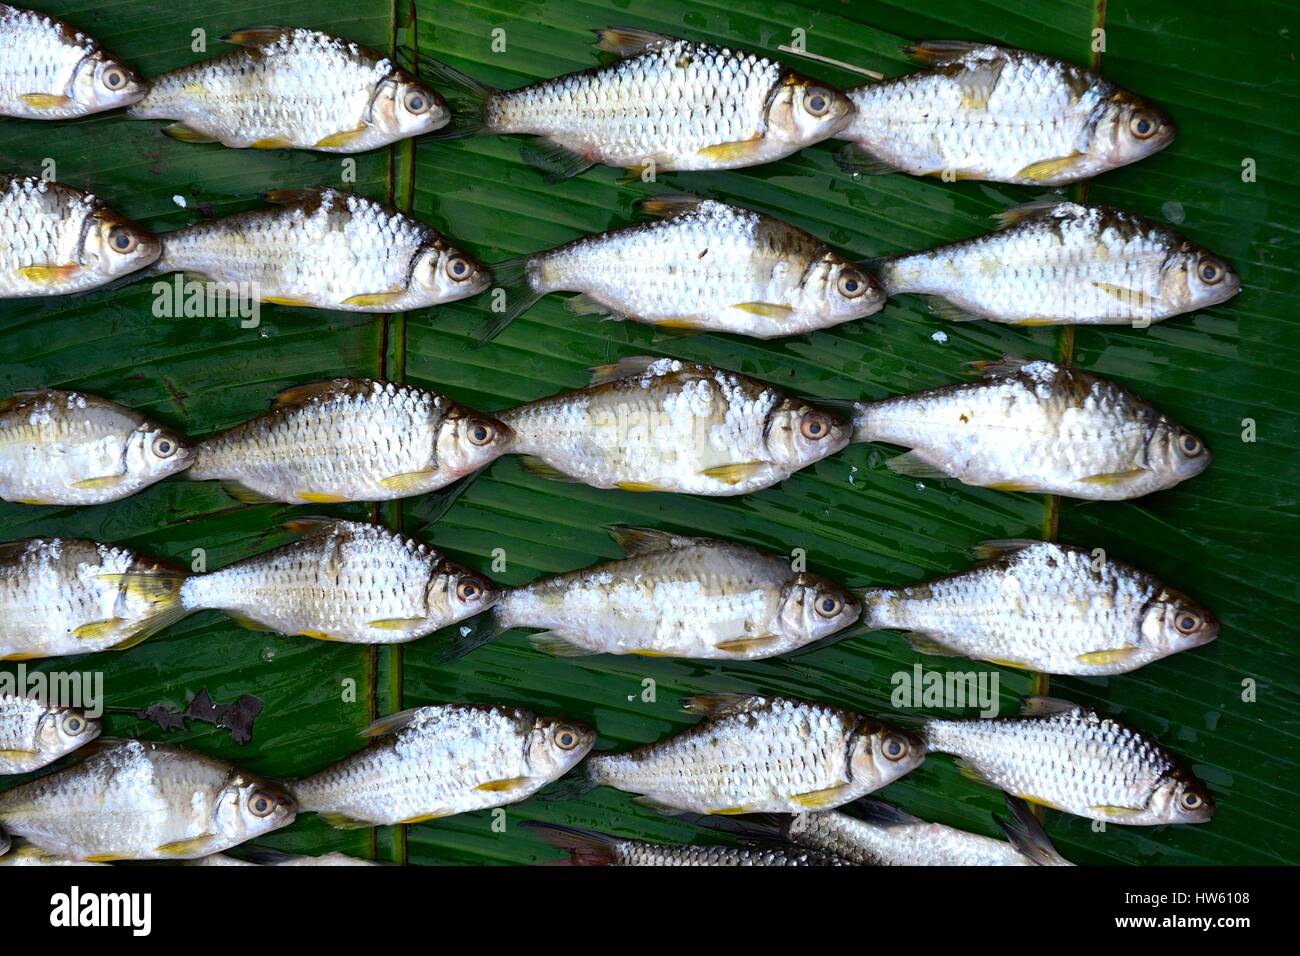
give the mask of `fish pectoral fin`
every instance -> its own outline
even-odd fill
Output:
[[[1134,816],[1141,812],[1140,808],[1109,805],[1090,805],[1089,810],[1108,817],[1116,819],[1122,819]]]
[[[789,306],[776,303],[762,302],[742,302],[744,303],[733,304],[732,308],[754,315],[772,318],[785,318],[795,311]]]
[[[679,807],[651,795],[642,795],[633,798],[631,802],[636,805],[654,812],[670,816],[679,815],[686,812]]]
[[[518,789],[527,785],[531,779],[527,777],[521,776],[519,777],[509,778],[487,781],[476,786],[474,790],[485,792],[504,792]]]
[[[287,148],[292,145],[289,141],[282,138],[264,138],[253,141],[249,144],[249,148],[265,150]]]
[[[230,497],[243,504],[263,504],[272,503],[276,500],[256,490],[254,490],[235,481],[221,482],[221,487]]]
[[[1133,479],[1145,473],[1146,469],[1140,468],[1135,468],[1122,471],[1090,475],[1080,480],[1084,482],[1105,486],[1117,484]]]
[[[877,157],[859,144],[849,143],[835,152],[834,159],[841,170],[852,175],[886,175],[901,171],[898,166]]]
[[[931,463],[923,459],[918,452],[912,451],[890,458],[885,462],[887,469],[897,474],[913,478],[938,479],[949,477],[946,473]]]
[[[790,801],[800,806],[811,809],[821,809],[839,805],[848,801],[851,795],[851,789],[846,785],[837,786],[793,795]]]
[[[548,479],[572,482],[576,480],[571,476],[562,472],[542,459],[535,456],[524,455],[519,458],[520,467],[527,473]]]
[[[1087,652],[1076,656],[1076,660],[1086,665],[1106,665],[1120,662],[1127,659],[1137,652],[1137,647],[1131,645],[1123,647]]]
[[[206,835],[195,838],[167,843],[156,848],[155,852],[162,856],[174,858],[186,858],[205,855],[213,841],[211,836]]]
[[[594,652],[577,644],[565,635],[552,631],[545,631],[527,636],[529,642],[537,651],[556,657],[576,657],[592,655]]]
[[[1066,156],[1055,158],[1034,163],[1023,168],[1016,174],[1018,178],[1030,179],[1036,182],[1045,182],[1053,180],[1063,175],[1068,175],[1073,168],[1077,166],[1083,154],[1076,151]]]
[[[80,640],[101,640],[113,636],[114,632],[127,622],[121,618],[111,618],[81,625],[72,631],[72,636]]]
[[[231,621],[240,627],[248,630],[264,632],[273,632],[273,629],[249,616],[245,614],[233,612],[226,612]]]
[[[345,495],[335,493],[321,492],[315,492],[299,490],[294,492],[294,496],[303,502],[325,504],[345,503],[350,499]]]
[[[376,824],[349,817],[343,814],[326,812],[321,812],[320,816],[327,824],[336,829],[345,830],[352,830],[372,827]]]
[[[765,634],[751,637],[724,641],[714,645],[715,649],[728,653],[742,654],[768,647],[779,639],[773,634]]]
[[[267,303],[272,304],[290,307],[311,307],[312,304],[308,298],[302,296],[272,295],[267,296],[260,296],[260,301]]]
[[[755,158],[763,146],[764,140],[762,136],[756,136],[746,140],[716,144],[702,148],[698,151],[697,155],[715,162],[742,162]]]
[[[123,474],[115,474],[86,479],[75,482],[73,486],[77,488],[89,490],[94,489],[104,489],[114,487],[120,484],[127,477]]]
[[[74,102],[70,97],[58,94],[36,93],[26,93],[19,96],[20,100],[29,107],[39,110],[51,110],[66,107]]]
[[[48,286],[52,286],[69,280],[78,274],[81,270],[81,266],[71,263],[58,265],[33,265],[19,268],[17,272],[20,277],[34,284]]]
[[[940,296],[929,295],[925,297],[927,302],[927,308],[933,315],[944,320],[958,323],[965,322],[978,321],[983,318]]]
[[[354,129],[336,133],[321,139],[313,145],[317,148],[326,149],[344,147],[354,144],[368,130],[367,126],[363,125]]]
[[[386,489],[407,494],[415,494],[428,489],[428,485],[439,477],[439,470],[435,468],[391,475],[380,480],[379,484]]]
[[[217,139],[182,122],[177,122],[162,128],[162,132],[168,137],[181,142],[196,144],[207,144],[216,143]]]
[[[426,618],[416,617],[402,618],[398,617],[372,620],[367,622],[367,626],[374,629],[399,631],[419,627],[426,623]]]
[[[767,463],[759,461],[742,462],[716,466],[698,472],[702,476],[717,480],[729,485],[734,485],[754,476],[767,467]]]
[[[525,163],[541,173],[548,182],[555,183],[580,175],[595,164],[593,160],[564,146],[543,137],[539,137],[522,147],[521,156]]]
[[[964,656],[961,652],[951,649],[929,635],[918,632],[909,632],[904,635],[907,642],[912,649],[919,653],[935,656],[954,657]]]
[[[610,308],[586,293],[581,293],[565,300],[564,307],[571,315],[589,315],[610,314]]]
[[[956,758],[954,762],[959,773],[965,779],[988,786],[998,786],[992,781],[981,771],[971,763],[962,758]]]

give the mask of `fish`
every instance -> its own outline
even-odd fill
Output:
[[[1064,186],[1143,159],[1167,147],[1176,136],[1176,125],[1158,108],[1080,66],[1028,51],[960,41],[925,41],[906,49],[925,69],[847,91],[855,108],[849,124],[836,136],[853,143],[837,157],[847,170],[874,174],[901,171],[914,175],[1043,186]]]
[[[850,592],[819,576],[793,570],[789,559],[721,540],[681,536],[645,528],[613,528],[611,534],[627,553],[626,558],[551,577],[506,591],[492,611],[499,630],[521,627],[546,628],[528,639],[542,653],[566,657],[604,653],[728,660],[756,660],[786,653],[835,634],[857,621],[862,607]],[[481,634],[454,636],[455,657],[479,644]]]
[[[291,824],[298,809],[290,796],[272,784],[222,761],[178,746],[153,742],[101,738],[94,752],[75,765],[0,793],[0,827],[51,854],[94,862],[129,860],[185,860],[216,853]]]
[[[587,786],[609,786],[640,795],[632,802],[670,815],[682,812],[706,814],[803,813],[839,806],[879,789],[919,766],[925,760],[925,744],[911,733],[866,716],[819,703],[780,697],[717,694],[687,698],[684,709],[707,718],[691,729],[624,753],[594,755],[585,763]]]
[[[87,393],[49,389],[25,390],[0,403],[0,498],[13,502],[48,505],[90,505],[120,500],[190,466],[194,452],[185,438],[128,408]]]
[[[1186,824],[1208,822],[1215,812],[1215,802],[1206,785],[1149,736],[1085,707],[1055,698],[1037,697],[1027,699],[1024,712],[1018,716],[956,720],[930,719],[923,722],[922,733],[929,751],[954,755],[964,775],[1002,790],[1028,802],[1094,820],[1127,825]]]
[[[0,232],[0,299],[58,295],[83,292],[103,286],[150,266],[161,255],[161,244],[155,236],[107,207],[97,196],[40,177],[0,174],[0,221],[6,225]]]
[[[613,27],[596,31],[598,49],[620,57],[615,63],[506,91],[495,90],[431,58],[420,57],[420,70],[450,91],[458,116],[451,133],[527,134],[535,138],[523,158],[552,181],[568,178],[598,164],[628,169],[636,173],[744,168],[775,161],[841,132],[852,119],[853,105],[843,93],[794,72],[778,62],[756,54],[635,29]]]
[[[0,775],[28,773],[44,767],[94,740],[102,731],[102,721],[87,716],[82,708],[50,705],[34,697],[0,692]]]
[[[577,866],[826,866],[849,865],[844,861],[827,854],[790,847],[699,845],[674,845],[619,838],[593,831],[574,827],[526,821],[520,824],[568,855],[569,859],[553,862]]]
[[[17,841],[6,853],[2,837],[0,840],[0,866],[28,867],[33,866],[104,866],[109,865],[104,863],[93,863],[51,853],[25,841]]]
[[[513,431],[499,420],[455,403],[443,396],[414,386],[364,379],[341,378],[291,387],[274,397],[269,413],[198,442],[188,478],[220,480],[231,495],[244,502],[325,503],[390,500],[435,491],[488,465],[513,445]]]
[[[579,481],[594,487],[721,496],[740,495],[770,487],[799,470],[846,447],[853,429],[833,415],[754,379],[717,368],[671,359],[634,357],[594,369],[591,387],[545,398],[496,414],[516,435],[512,450],[522,455],[525,470],[548,477]]]
[[[273,206],[200,222],[166,234],[155,273],[181,272],[221,284],[233,294],[277,305],[365,313],[390,313],[415,310],[465,299],[484,291],[492,281],[487,269],[426,224],[381,203],[336,189],[276,189],[265,195]]]
[[[206,856],[192,862],[193,866],[282,866],[289,867],[312,866],[332,867],[345,866],[381,866],[378,862],[359,858],[336,852],[314,855],[291,854],[265,847],[242,847],[245,858],[239,858],[221,853]]]
[[[1140,328],[1172,317],[1225,302],[1241,290],[1240,278],[1222,258],[1192,243],[1163,225],[1121,210],[1066,202],[1041,202],[1014,207],[996,216],[1003,228],[984,236],[915,253],[871,260],[866,266],[890,296],[909,293],[929,296],[934,313],[956,321],[979,319],[1019,325],[1130,325]]]
[[[218,143],[230,148],[278,149],[291,148],[345,154],[365,152],[443,128],[451,118],[445,100],[387,57],[359,44],[320,31],[284,26],[260,26],[235,30],[220,38],[239,49],[153,78],[148,93],[128,110],[134,118],[176,121],[162,130],[169,137],[188,143]]]
[[[98,42],[65,22],[38,11],[0,4],[0,116],[42,120],[77,118],[130,105],[142,99],[149,85],[129,66],[103,49]]]
[[[56,537],[0,542],[0,660],[23,660],[131,648],[183,617],[175,568],[126,548],[104,543]]]
[[[816,852],[832,855],[855,865],[904,866],[1066,866],[1073,865],[1058,853],[1025,802],[1007,797],[1010,819],[998,821],[1007,837],[1005,841],[920,819],[886,802],[867,797],[852,804],[857,816],[837,809],[790,816],[771,815],[737,820],[739,834],[754,837],[772,836]]]
[[[498,288],[505,289],[507,309],[499,316],[490,316],[475,340],[487,341],[545,294],[562,290],[580,293],[566,300],[566,309],[577,314],[597,314],[674,329],[722,332],[767,339],[810,332],[874,314],[885,305],[885,293],[868,273],[840,257],[812,236],[779,220],[726,203],[689,196],[659,196],[637,202],[640,211],[660,218],[655,221],[586,237],[557,248],[492,265]]]
[[[944,387],[877,401],[855,403],[853,440],[904,445],[912,450],[887,461],[889,470],[918,479],[953,477],[966,484],[1003,490],[1052,494],[1088,500],[1126,500],[1170,488],[1204,471],[1213,457],[1202,440],[1135,394],[1113,383],[1079,370],[1045,361],[1008,356],[997,362],[976,363],[984,381]]]
[[[1018,539],[984,542],[974,550],[981,563],[975,568],[915,586],[870,588],[862,592],[862,624],[871,629],[889,628],[906,631],[913,648],[924,653],[968,657],[1046,673],[1079,676],[1103,676],[1128,673],[1154,661],[1213,641],[1218,636],[1219,622],[1209,610],[1145,572],[1093,551],[1049,542]]]
[[[343,830],[375,825],[407,824],[520,802],[563,775],[586,756],[596,739],[595,731],[576,722],[536,714],[518,707],[457,704],[414,708],[377,721],[362,733],[372,741],[360,751],[290,786],[302,810],[317,812],[330,824]]]
[[[445,558],[438,550],[383,527],[357,522],[317,518],[299,518],[287,523],[285,528],[302,536],[289,544],[205,574],[183,575],[166,583],[185,613],[208,609],[224,611],[243,627],[355,644],[394,644],[408,642],[492,608],[501,591],[482,577]],[[142,590],[153,585],[153,577],[139,580]]]

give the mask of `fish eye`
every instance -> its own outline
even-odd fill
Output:
[[[1184,810],[1194,811],[1202,807],[1205,801],[1199,794],[1189,790],[1184,792],[1180,798],[1180,804]]]
[[[556,729],[555,738],[556,745],[565,751],[570,751],[577,747],[580,741],[580,736],[573,727],[563,725]]]
[[[1129,129],[1136,138],[1143,140],[1150,138],[1158,130],[1158,123],[1151,117],[1144,113],[1139,112],[1132,115],[1129,122]]]
[[[844,608],[844,604],[842,600],[836,596],[831,594],[825,594],[818,597],[816,603],[815,607],[818,614],[825,618],[832,618],[839,614]]]
[[[883,755],[890,761],[897,761],[903,759],[906,755],[909,749],[907,742],[899,736],[894,734],[889,734],[884,740],[881,747]]]
[[[480,582],[476,580],[467,578],[461,581],[457,587],[457,595],[460,600],[466,602],[474,601],[483,596],[484,589]]]
[[[1199,261],[1197,268],[1198,275],[1202,282],[1208,285],[1216,284],[1224,278],[1225,270],[1221,264],[1212,258],[1206,257]]]
[[[248,805],[250,812],[258,818],[264,818],[268,816],[275,810],[276,802],[272,796],[263,791],[256,791],[249,798]]]
[[[481,421],[476,420],[470,423],[468,431],[468,437],[471,443],[477,446],[483,446],[488,444],[496,437],[496,430],[490,425]]]
[[[127,77],[125,71],[115,66],[111,66],[104,70],[101,76],[102,83],[108,90],[113,91],[119,90],[125,86],[127,82]]]
[[[109,244],[113,251],[123,254],[128,254],[136,250],[139,241],[137,236],[131,230],[121,226],[111,228],[109,235]]]
[[[811,88],[804,96],[804,107],[813,117],[823,117],[830,111],[832,101],[831,93],[823,88]]]
[[[80,715],[74,714],[69,714],[64,719],[62,725],[64,731],[70,736],[79,736],[86,728],[86,722]]]
[[[1204,447],[1199,438],[1189,433],[1185,433],[1178,439],[1178,447],[1180,452],[1187,457],[1196,457],[1202,452]]]
[[[849,299],[860,297],[867,289],[867,282],[863,276],[853,270],[845,270],[840,275],[837,281],[837,288],[841,295]]]
[[[406,110],[414,115],[421,115],[427,112],[431,106],[431,99],[423,90],[415,89],[407,91],[404,97],[403,104]]]
[[[458,256],[454,256],[446,263],[446,271],[448,276],[455,281],[460,281],[465,279],[472,273],[473,269],[469,262],[464,257]]]
[[[800,432],[803,437],[811,441],[818,441],[826,437],[831,432],[831,424],[823,415],[811,414],[804,418],[800,426]]]
[[[178,443],[166,435],[159,435],[153,440],[152,447],[153,453],[158,457],[164,459],[172,457],[178,449]]]
[[[1179,610],[1175,616],[1174,623],[1176,630],[1185,635],[1191,635],[1197,631],[1202,627],[1203,623],[1202,617],[1194,611],[1186,610]]]

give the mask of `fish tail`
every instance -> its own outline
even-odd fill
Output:
[[[617,840],[605,834],[576,827],[532,821],[525,821],[520,825],[536,834],[552,846],[569,854],[569,861],[556,861],[561,865],[584,866],[605,866],[615,864]]]
[[[500,91],[479,81],[435,58],[404,48],[403,53],[413,64],[419,78],[434,85],[446,98],[453,111],[453,119],[446,127],[418,138],[422,139],[445,140],[477,135],[489,131],[487,116],[490,102]]]
[[[488,643],[506,631],[495,608],[484,612],[467,621],[454,625],[448,629],[452,635],[439,657],[439,664],[450,663]]]
[[[118,586],[125,597],[146,602],[149,608],[141,620],[139,626],[126,640],[113,647],[118,650],[124,650],[138,644],[187,616],[193,609],[182,598],[182,592],[191,575],[179,569],[153,567],[116,574],[99,574],[99,580]]]
[[[1057,851],[1041,824],[1024,801],[1009,794],[1004,794],[1010,817],[1006,820],[995,818],[1010,842],[1025,856],[1038,865],[1073,865]]]
[[[497,336],[517,317],[528,311],[543,294],[535,289],[528,267],[531,256],[521,256],[492,264],[493,283],[489,315],[471,336],[474,347],[482,346]],[[495,311],[498,302],[502,297],[499,293],[504,293],[501,312]]]

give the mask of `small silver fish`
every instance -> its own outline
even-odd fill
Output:
[[[0,299],[67,294],[94,289],[151,265],[159,256],[162,248],[157,238],[105,206],[96,196],[34,176],[0,175],[0,289]]]
[[[911,734],[859,714],[818,703],[782,698],[722,694],[688,698],[686,711],[706,715],[704,722],[665,739],[620,754],[599,754],[587,760],[587,783],[594,786],[606,785],[641,795],[633,802],[667,813],[684,811],[708,814],[801,813],[842,805],[888,784],[923,763],[926,746]]]
[[[313,856],[284,853],[264,847],[244,847],[240,852],[245,854],[245,858],[239,858],[220,853],[207,856],[191,862],[195,866],[276,866],[291,867],[314,866],[328,867],[351,866],[381,866],[378,862],[359,858],[336,852]]]
[[[80,117],[129,105],[144,97],[148,85],[132,69],[102,49],[96,41],[62,21],[41,12],[0,4],[0,116],[45,120]]]
[[[184,439],[132,410],[93,395],[48,389],[25,390],[0,403],[0,499],[44,505],[88,505],[114,501],[128,496],[190,466],[193,451]]]
[[[849,442],[851,429],[838,419],[759,381],[721,369],[669,359],[633,357],[594,370],[591,387],[545,398],[497,414],[516,434],[512,450],[524,455],[524,469],[544,476],[577,480],[597,488],[618,488],[629,491],[665,491],[718,496],[740,495],[772,486],[797,471],[842,449]]]
[[[529,637],[534,647],[545,653],[567,657],[601,653],[730,660],[760,659],[784,654],[839,632],[857,620],[861,605],[848,591],[819,576],[792,571],[789,559],[725,541],[678,536],[651,529],[615,528],[610,532],[627,553],[627,558],[548,578],[506,591],[492,612],[501,629],[524,627],[547,629]],[[459,656],[483,639],[474,634],[455,653]]]
[[[1202,440],[1126,389],[1076,369],[1009,356],[998,362],[977,363],[986,380],[855,405],[854,440],[883,442],[910,447],[913,451],[889,460],[886,466],[897,473],[923,479],[954,477],[966,484],[1005,490],[1046,493],[1091,500],[1124,500],[1167,489],[1205,470],[1212,457]]]
[[[1241,280],[1223,260],[1157,223],[1119,210],[1048,201],[1016,207],[996,216],[1004,228],[988,235],[920,252],[874,260],[869,266],[890,295],[914,293],[931,297],[931,309],[941,316],[958,321],[977,319],[1028,326],[1065,324],[1146,326],[1164,319],[1224,302],[1240,292]]]
[[[98,719],[91,719],[81,708],[54,706],[32,697],[0,692],[0,774],[22,774],[40,769],[94,740],[101,733],[102,725]]]
[[[183,616],[176,570],[125,548],[95,542],[55,538],[44,538],[0,543],[0,660],[19,660],[80,654],[134,646]]]
[[[364,644],[391,644],[408,642],[492,608],[501,591],[478,575],[450,561],[433,549],[386,528],[357,522],[310,518],[291,521],[285,527],[304,535],[292,543],[213,572],[185,577],[179,585],[179,602],[185,613],[206,609],[221,609],[245,627],[325,640]],[[153,586],[155,577],[143,577],[138,583],[143,590]]]
[[[962,656],[1053,674],[1096,676],[1126,673],[1172,654],[1209,643],[1218,635],[1218,623],[1213,614],[1183,594],[1169,588],[1145,572],[1109,558],[1095,559],[1091,551],[1038,540],[989,541],[975,548],[983,563],[975,568],[919,585],[899,588],[869,588],[863,595],[863,623],[869,627],[906,630],[913,647],[923,653]]]
[[[476,339],[484,342],[547,293],[566,290],[580,294],[565,301],[569,311],[580,314],[600,314],[669,328],[727,332],[763,339],[806,333],[876,313],[884,306],[885,296],[873,278],[806,233],[774,218],[716,201],[687,196],[660,196],[638,202],[641,211],[661,218],[657,221],[586,237],[557,248],[493,266],[499,288],[506,288],[509,307],[500,317],[492,316]]]
[[[486,289],[491,282],[489,271],[426,224],[375,201],[333,189],[285,189],[265,194],[274,206],[201,222],[164,235],[162,256],[154,271],[195,274],[266,303],[366,313],[389,313],[419,309],[468,298]]]
[[[847,94],[856,107],[850,124],[837,135],[856,144],[839,158],[846,169],[870,173],[902,171],[915,175],[1049,186],[1072,183],[1145,158],[1166,147],[1177,133],[1174,124],[1155,107],[1081,67],[1030,52],[983,44],[952,41],[928,41],[908,48],[908,52],[929,69],[856,88]]]
[[[565,774],[585,756],[595,741],[596,733],[580,724],[535,714],[520,708],[499,706],[449,705],[420,707],[379,720],[363,733],[374,739],[364,749],[291,786],[303,811],[315,811],[334,826],[345,829],[374,825],[406,824],[519,802]]]
[[[528,134],[538,137],[536,147],[525,151],[524,158],[553,180],[563,179],[600,164],[637,170],[714,170],[747,167],[777,160],[843,131],[854,111],[847,97],[762,56],[635,29],[611,28],[597,31],[599,49],[620,56],[619,62],[502,92],[486,86],[436,61],[422,60],[435,77],[468,101],[470,130],[500,134]]]
[[[522,825],[568,855],[568,864],[577,866],[833,866],[849,864],[830,855],[796,848],[705,845],[671,845],[624,839],[580,828],[526,821]]]
[[[445,127],[451,115],[443,99],[387,58],[363,46],[319,31],[279,26],[240,28],[220,38],[241,49],[153,78],[148,94],[129,110],[135,118],[176,120],[162,132],[182,142],[219,143],[231,148],[297,148],[333,153],[359,153]]]
[[[929,750],[953,754],[966,775],[1036,804],[1096,820],[1127,825],[1149,825],[1208,822],[1216,806],[1206,786],[1150,737],[1086,708],[1052,698],[1030,698],[1023,716],[960,720],[933,719],[925,721],[923,733]]]
[[[114,741],[103,739],[95,752],[80,763],[0,793],[0,827],[31,842],[48,853],[93,862],[160,859],[183,860],[218,852],[293,823],[297,809],[292,799],[274,786],[223,761],[175,746],[134,740]]]
[[[199,442],[189,478],[222,480],[232,496],[247,502],[326,503],[388,500],[435,491],[487,465],[512,447],[513,431],[497,419],[459,405],[438,394],[412,386],[362,379],[336,379],[289,388],[276,397],[268,414]]]

